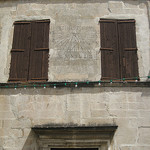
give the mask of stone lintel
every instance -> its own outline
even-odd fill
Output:
[[[64,126],[60,127],[62,126],[57,127],[59,126],[53,127],[55,126],[42,125],[44,126],[38,126],[32,127],[32,129],[36,134],[41,135],[48,135],[52,136],[50,135],[56,136],[60,135],[61,136],[63,134],[72,136],[73,135],[91,135],[91,137],[93,133],[93,135],[108,134],[114,134],[114,133],[116,130],[118,126],[107,126],[109,125],[103,126],[79,126],[75,127],[77,126],[72,126],[68,127]]]

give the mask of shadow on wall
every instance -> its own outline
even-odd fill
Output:
[[[47,3],[51,4],[55,4],[59,3],[57,4],[61,3],[59,4],[72,3],[82,3],[80,4],[84,3],[82,4],[87,3],[100,3],[98,2],[105,3],[109,1],[110,0],[56,0],[58,1],[54,0],[43,0],[45,1],[41,0],[37,0],[39,1],[34,0],[30,0],[29,2],[29,0],[25,1],[22,1],[14,0],[14,5],[13,6],[17,4],[31,3],[42,4],[47,4]],[[7,0],[7,2],[3,2],[3,3],[5,5],[1,6],[0,7],[6,6],[4,7],[10,7],[10,4],[12,7],[12,0]]]
[[[22,1],[14,0],[14,3],[12,3],[12,0],[6,0],[8,1],[2,3],[4,4],[0,6],[1,7],[7,7],[14,6],[18,4],[30,3],[43,4],[49,4],[47,3],[51,4],[55,4],[59,3],[57,4],[73,3],[77,3],[81,4],[88,3],[106,3],[110,1],[111,0],[56,0],[58,1],[54,0],[41,0],[35,1],[37,0],[32,0]],[[136,4],[140,3],[138,4],[143,3],[147,4],[145,2],[141,1],[137,1],[131,0],[133,1],[127,1],[126,3],[133,5],[138,5]],[[114,0],[114,2],[117,1],[119,0]]]
[[[34,133],[35,132],[31,130],[29,134],[23,147],[22,150],[38,150],[39,148],[38,144],[37,143],[38,136]]]
[[[18,89],[10,88],[11,89],[6,88],[4,89],[0,89],[0,95],[10,96],[15,95],[19,95],[19,94],[23,96],[23,95],[34,96],[38,95],[43,96],[41,95],[50,96],[56,95],[58,96],[76,94],[94,94],[107,93],[111,92],[109,93],[127,92],[131,92],[135,93],[139,92],[142,93],[142,96],[150,96],[149,88],[137,87],[92,87],[83,87],[85,88],[79,87],[75,88],[71,87],[67,87],[47,88],[46,89],[42,88],[38,88],[34,89],[35,88],[31,87],[26,89],[22,88],[16,88]]]

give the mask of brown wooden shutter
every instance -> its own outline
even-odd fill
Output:
[[[118,47],[117,26],[117,22],[114,20],[105,20],[101,19],[100,21],[100,25],[101,41],[101,61],[102,75],[102,79],[119,79],[120,77],[119,56]]]
[[[11,61],[10,72],[9,81],[27,81],[29,60],[30,41],[31,33],[31,26],[30,22],[15,22],[14,25],[14,30],[13,43],[11,53]]]
[[[135,20],[122,20],[118,21],[118,28],[119,42],[120,56],[121,62],[122,78],[127,78],[138,77],[138,65],[137,52],[136,39],[135,24]]]
[[[36,81],[44,81],[48,80],[48,64],[49,46],[49,25],[50,21],[48,20],[44,20],[40,21],[36,21],[32,22],[32,31],[31,46],[30,59],[29,76],[29,80]]]

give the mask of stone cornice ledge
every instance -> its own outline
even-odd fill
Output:
[[[8,88],[6,89],[13,88],[34,88],[32,87],[41,88],[45,87],[48,88],[54,88],[55,85],[58,88],[70,88],[68,87],[72,88],[79,87],[77,88],[83,87],[87,88],[88,87],[95,88],[95,87],[99,88],[104,87],[148,87],[149,89],[150,85],[150,82],[146,81],[148,82],[139,82],[141,81],[135,82],[111,82],[113,83],[106,81],[100,81],[102,82],[96,81],[78,81],[74,82],[27,82],[23,83],[25,82],[19,83],[20,82],[16,83],[0,83],[0,87],[1,89]]]
[[[106,124],[108,125],[104,125],[100,126],[102,125],[90,126],[61,126],[61,125],[59,126],[55,125],[57,126],[49,125],[43,125],[32,127],[32,130],[39,135],[50,134],[55,135],[55,133],[59,133],[61,135],[63,133],[67,133],[65,134],[69,133],[71,136],[71,133],[76,133],[74,132],[82,134],[83,133],[88,133],[86,132],[93,134],[101,133],[101,132],[105,133],[103,132],[109,133],[113,133],[117,130],[118,126],[116,125],[110,125]]]

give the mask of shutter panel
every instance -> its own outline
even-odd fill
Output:
[[[28,71],[29,54],[30,46],[31,27],[30,24],[31,26],[30,22],[24,22],[26,23],[20,22],[15,22],[14,25],[14,30],[13,43],[11,53],[11,61],[10,72],[9,81],[27,81]]]
[[[116,79],[120,78],[119,60],[118,46],[117,40],[118,42],[117,31],[117,22],[114,20],[102,20],[101,18],[100,23],[101,41],[101,61],[102,75],[102,79]]]
[[[49,45],[49,25],[50,21],[48,20],[44,20],[40,21],[36,21],[32,22],[32,31],[31,46],[30,59],[29,76],[29,80],[34,81],[44,81],[48,80],[48,63]]]
[[[129,78],[138,77],[138,63],[137,52],[136,39],[135,24],[135,20],[125,20],[121,21],[118,21],[118,26],[119,42],[120,56],[121,60],[122,78]]]

